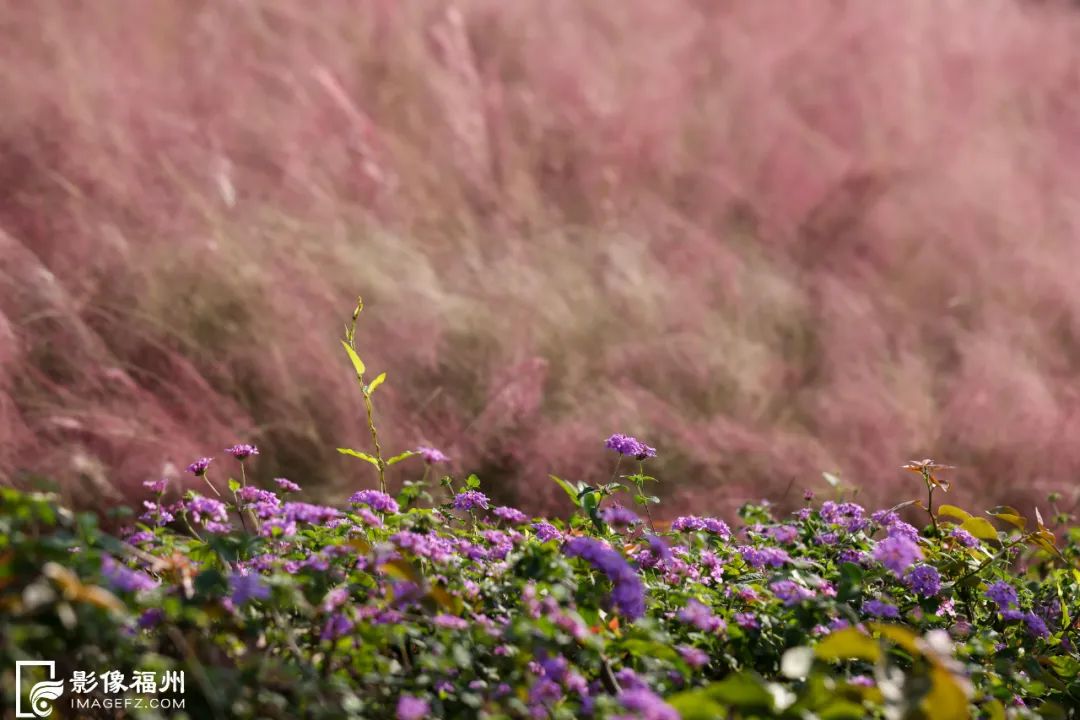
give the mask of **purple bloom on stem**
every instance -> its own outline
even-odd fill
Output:
[[[954,528],[951,533],[951,536],[957,540],[963,547],[973,548],[979,545],[979,540],[972,535],[967,531],[960,528]]]
[[[485,510],[489,508],[489,499],[481,492],[477,490],[468,490],[455,495],[453,502],[453,507],[457,510],[462,510],[471,511],[478,508]]]
[[[902,576],[909,566],[918,560],[922,559],[922,551],[913,540],[904,535],[891,535],[877,543],[873,551],[873,558],[881,563],[898,577]]]
[[[145,481],[143,484],[146,488],[158,495],[163,494],[166,488],[167,482],[166,478],[161,480],[153,481]]]
[[[601,518],[608,524],[614,527],[629,527],[641,522],[640,518],[632,511],[620,505],[615,504],[600,511]]]
[[[614,434],[605,441],[605,447],[616,451],[624,456],[631,456],[641,460],[648,458],[656,457],[656,450],[633,437],[622,434]]]
[[[748,612],[734,613],[734,620],[742,629],[756,629],[760,628],[760,624],[755,614]]]
[[[416,448],[415,452],[421,456],[425,463],[431,464],[444,463],[448,462],[449,458],[441,450],[426,446],[421,446]]]
[[[683,660],[691,667],[698,670],[708,664],[709,660],[708,654],[704,651],[698,648],[684,645],[677,648],[678,651]]]
[[[329,617],[324,626],[320,636],[322,640],[333,640],[345,634],[351,630],[354,625],[353,621],[343,614],[339,613],[334,613]]]
[[[595,539],[583,537],[575,537],[565,543],[563,553],[570,557],[580,557],[603,572],[609,579],[613,586],[611,600],[623,615],[632,620],[642,617],[645,612],[644,586],[636,572],[621,554]]]
[[[514,508],[506,506],[498,506],[493,511],[494,515],[512,524],[524,524],[529,518],[522,512]]]
[[[367,505],[373,509],[380,512],[395,513],[399,512],[399,506],[397,502],[387,494],[383,492],[375,490],[362,490],[350,496],[349,502],[353,504],[358,504]]]
[[[205,523],[210,522],[225,523],[228,519],[228,513],[225,504],[217,500],[199,495],[196,495],[185,502],[185,506],[187,510],[192,516],[195,521]]]
[[[768,547],[762,548],[756,548],[752,546],[742,546],[738,548],[744,561],[756,569],[760,569],[766,566],[779,567],[790,561],[790,556],[783,550],[779,548]]]
[[[209,466],[213,461],[213,459],[208,457],[202,457],[190,464],[187,468],[188,472],[198,477],[205,475]]]
[[[1033,612],[1028,612],[1023,615],[1024,622],[1027,626],[1028,631],[1032,636],[1045,639],[1050,636],[1049,630],[1043,618]]]
[[[768,535],[775,541],[781,544],[789,544],[794,542],[798,537],[798,528],[788,525],[781,525],[773,527],[768,530]]]
[[[538,539],[542,542],[546,542],[550,540],[557,539],[561,540],[563,536],[562,532],[557,529],[554,525],[546,522],[536,522],[531,525]]]
[[[430,713],[430,706],[427,700],[407,695],[402,695],[399,699],[396,709],[396,720],[424,720]]]
[[[254,455],[259,455],[259,451],[257,447],[249,444],[237,444],[225,450],[225,452],[242,461]]]
[[[340,517],[341,513],[335,508],[299,502],[287,502],[283,508],[285,519],[290,522],[306,522],[312,524],[324,524],[329,521]]]
[[[301,487],[297,484],[286,478],[275,478],[274,482],[278,485],[282,492],[289,493],[297,493],[301,491]]]
[[[940,590],[941,578],[937,569],[928,565],[921,565],[912,569],[908,574],[906,580],[908,585],[917,593],[927,597],[931,597],[937,595]]]
[[[862,609],[865,613],[878,618],[888,618],[895,619],[899,617],[899,612],[897,607],[876,599],[872,599],[863,603]]]
[[[985,593],[986,597],[996,603],[1001,611],[1006,611],[1013,605],[1018,603],[1018,597],[1015,589],[1010,585],[1003,581],[998,581],[991,584],[987,589]]]
[[[617,698],[622,706],[645,720],[679,720],[680,714],[660,697],[650,690],[644,687],[635,689],[629,689],[621,691]]]
[[[695,599],[690,599],[685,607],[678,612],[678,619],[682,622],[689,624],[704,632],[714,632],[723,628],[724,624],[722,618],[717,618],[707,606]]]
[[[270,591],[259,575],[234,573],[230,576],[229,581],[232,601],[237,605],[241,605],[251,599],[262,600],[269,597]]]
[[[134,592],[152,589],[158,586],[158,582],[144,573],[129,568],[117,562],[110,555],[103,555],[101,571],[103,576],[114,589],[124,592]]]
[[[155,627],[164,619],[164,611],[160,608],[155,608],[146,609],[140,616],[137,622],[138,627],[145,630]]]
[[[783,602],[785,606],[791,607],[799,604],[814,597],[814,593],[808,589],[801,586],[790,580],[781,580],[772,583],[769,587],[775,596]]]

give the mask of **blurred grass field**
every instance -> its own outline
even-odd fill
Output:
[[[258,470],[337,493],[372,480],[333,447],[364,443],[361,406],[336,339],[358,292],[369,304],[359,334],[370,366],[391,376],[380,393],[380,422],[390,446],[441,446],[462,470],[476,470],[499,500],[537,509],[560,507],[548,471],[581,480],[606,479],[612,467],[600,444],[613,431],[636,433],[658,448],[667,507],[725,512],[749,498],[792,498],[831,470],[878,502],[906,499],[917,491],[897,468],[911,457],[931,456],[959,465],[956,493],[1022,504],[1073,485],[1080,469],[1080,9],[1055,2],[710,2],[686,0],[299,3],[274,0],[104,2],[6,3],[0,19],[0,476],[21,487],[51,477],[77,502],[110,502],[144,479],[178,473],[192,458],[244,440],[264,447]]]

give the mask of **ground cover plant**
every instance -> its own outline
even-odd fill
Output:
[[[649,466],[662,451],[623,433],[595,439],[596,451],[609,457],[611,482],[592,485],[551,477],[566,497],[567,516],[543,519],[491,501],[481,478],[444,475],[447,456],[434,447],[389,451],[378,437],[375,404],[388,375],[368,371],[356,342],[357,306],[343,343],[358,382],[371,442],[364,450],[340,448],[370,473],[378,488],[358,489],[332,506],[309,502],[302,484],[247,472],[260,449],[245,442],[190,463],[187,490],[167,480],[146,482],[146,500],[122,532],[104,532],[95,515],[71,513],[48,495],[0,489],[0,657],[5,698],[18,693],[8,669],[18,660],[53,659],[63,678],[82,668],[185,671],[185,715],[194,718],[642,718],[941,718],[1068,717],[1080,703],[1080,658],[1076,650],[1080,589],[1080,531],[1053,529],[1006,506],[978,515],[942,502],[951,469],[930,460],[914,461],[895,472],[911,486],[912,501],[875,512],[845,499],[842,484],[821,500],[807,491],[803,508],[778,514],[767,502],[742,506],[736,518],[665,516]],[[158,717],[158,712],[135,708],[125,716]],[[1068,525],[1068,513],[1056,513],[1051,525]]]

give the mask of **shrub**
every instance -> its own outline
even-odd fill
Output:
[[[0,662],[52,658],[64,678],[84,669],[184,671],[186,714],[199,718],[294,717],[796,718],[1061,716],[1080,699],[1075,621],[1080,615],[1080,531],[1069,530],[1063,548],[1038,514],[1033,522],[1001,506],[984,518],[933,500],[945,468],[928,460],[907,466],[923,480],[927,499],[872,513],[840,497],[778,517],[767,504],[742,506],[737,528],[718,518],[689,516],[657,521],[646,469],[656,451],[634,438],[618,436],[607,443],[631,469],[601,486],[554,479],[575,508],[569,519],[532,518],[490,500],[475,474],[461,480],[435,472],[443,455],[427,447],[384,458],[374,421],[374,399],[386,376],[370,377],[355,347],[355,317],[345,341],[371,421],[372,453],[342,449],[375,469],[380,489],[357,490],[341,507],[308,503],[299,484],[280,478],[264,486],[246,472],[254,446],[234,445],[221,462],[191,464],[203,487],[180,494],[165,482],[146,483],[149,497],[134,525],[118,536],[102,531],[93,515],[70,513],[48,496],[0,489]],[[391,492],[382,469],[423,461],[423,476]],[[903,512],[929,521],[921,530],[900,517]],[[645,521],[617,498],[647,510]],[[5,697],[18,692],[5,673]]]

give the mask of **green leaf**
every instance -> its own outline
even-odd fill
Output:
[[[364,363],[356,352],[347,342],[343,340],[342,345],[345,349],[352,363],[358,378],[362,377],[366,370]]]
[[[228,483],[228,487],[231,492],[236,493],[241,487],[241,483],[233,478],[229,478]]]
[[[392,457],[386,461],[386,465],[390,466],[409,458],[419,454],[417,452],[410,450],[401,453]]]
[[[705,692],[700,689],[678,693],[667,698],[668,703],[678,712],[682,720],[714,720],[718,718],[728,717],[728,709],[714,700]]]
[[[481,482],[477,475],[471,473],[466,479],[466,486],[470,489],[476,489],[480,487]]]
[[[761,680],[747,673],[741,673],[728,676],[723,680],[705,687],[705,691],[712,699],[743,709],[754,709],[772,712],[774,701],[773,696]]]
[[[356,457],[378,467],[378,463],[377,459],[366,453],[361,452],[346,448],[337,448],[338,453],[345,455]]]
[[[576,506],[578,502],[578,491],[572,487],[569,483],[554,475],[549,475],[549,477],[559,485],[569,497]]]
[[[378,375],[370,384],[367,388],[367,392],[370,396],[386,379],[387,375],[386,371]]]

